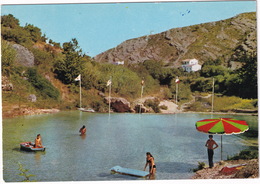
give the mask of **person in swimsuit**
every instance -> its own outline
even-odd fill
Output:
[[[156,166],[154,160],[154,158],[150,152],[147,152],[146,155],[146,163],[144,168],[144,172],[145,171],[148,164],[149,164],[149,170],[150,176],[153,176],[155,174],[156,170]]]
[[[81,134],[79,135],[84,135],[86,133],[86,129],[84,124],[81,129],[80,127],[79,133],[80,131]]]
[[[209,167],[212,168],[214,166],[213,161],[213,159],[214,151],[212,151],[218,147],[218,145],[213,139],[213,135],[209,135],[209,139],[207,141],[205,145],[207,148],[208,153],[208,157]],[[214,146],[215,144],[215,148]]]
[[[35,140],[35,145],[34,146],[39,148],[43,147],[42,144],[41,136],[42,135],[38,134]]]

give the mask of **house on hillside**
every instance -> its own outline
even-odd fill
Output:
[[[187,59],[182,61],[183,63],[182,67],[184,70],[185,71],[190,72],[194,72],[200,70],[201,70],[201,65],[199,64],[197,59]]]
[[[124,65],[124,61],[117,61],[113,63],[116,65]]]

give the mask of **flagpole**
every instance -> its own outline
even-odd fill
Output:
[[[143,88],[143,85],[141,88],[141,102],[140,106],[139,113],[141,113],[142,101]]]
[[[81,74],[80,74],[73,80],[75,81],[79,81],[80,95],[80,99],[79,110],[83,110],[81,109],[82,105],[82,98],[81,85]]]
[[[81,84],[81,78],[79,82],[80,86],[80,110],[82,106],[82,97]]]
[[[142,103],[142,98],[144,85],[144,79],[142,79],[141,84],[141,102],[139,110],[139,113],[141,113],[141,109],[143,104]]]
[[[111,101],[110,103],[111,99],[111,91],[112,79],[110,75],[110,80],[111,82],[109,86],[109,117],[110,115]]]
[[[177,75],[176,84],[176,106],[178,103],[178,82],[177,79],[178,81],[178,77]]]
[[[213,77],[213,81],[212,92],[212,112],[213,114],[214,106],[214,79]]]

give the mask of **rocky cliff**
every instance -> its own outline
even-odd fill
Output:
[[[202,24],[179,28],[171,29],[161,33],[137,38],[125,41],[116,47],[102,53],[96,56],[95,59],[98,62],[104,62],[113,63],[119,61],[124,61],[129,64],[143,62],[146,60],[150,60],[163,61],[165,64],[176,67],[180,65],[182,60],[186,59],[195,58],[199,60],[201,64],[210,59],[212,60],[219,59],[223,60],[227,63],[231,61],[235,61],[238,56],[247,53],[256,53],[257,42],[256,41],[256,12],[240,14],[232,18],[215,22],[206,23]]]

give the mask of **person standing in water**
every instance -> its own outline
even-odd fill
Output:
[[[36,147],[40,148],[43,147],[42,144],[41,136],[42,135],[38,134],[35,140],[35,147]]]
[[[213,161],[213,159],[214,151],[212,151],[218,147],[218,145],[213,139],[213,135],[209,135],[209,139],[207,141],[205,145],[207,148],[208,153],[208,157],[209,167],[212,168],[214,166]],[[215,148],[214,146],[215,144]]]
[[[147,152],[146,155],[146,163],[144,168],[144,172],[145,171],[148,164],[149,164],[149,170],[150,176],[149,174],[150,177],[155,175],[156,170],[156,166],[154,160],[154,158],[150,152]]]
[[[86,129],[84,124],[81,129],[80,127],[79,133],[80,131],[81,134],[79,135],[84,135],[86,133]]]

